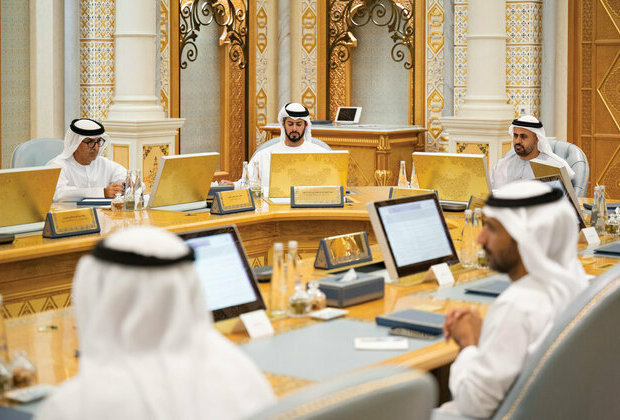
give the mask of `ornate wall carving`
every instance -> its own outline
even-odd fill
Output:
[[[114,40],[113,36],[115,29],[115,0],[80,0],[80,113],[82,117],[97,119],[105,119],[112,99],[114,87]]]
[[[317,111],[317,56],[318,52],[317,45],[317,33],[319,29],[317,26],[317,0],[302,0],[302,12],[300,25],[302,29],[301,45],[297,48],[301,48],[302,73],[301,78],[301,93],[302,91],[301,103],[309,109],[312,119],[316,119]]]
[[[438,151],[447,149],[447,142],[441,138],[443,127],[440,120],[444,106],[444,92],[443,88],[444,82],[444,33],[443,29],[444,19],[444,0],[427,0],[426,24],[427,28],[426,53],[426,114],[428,134],[426,144],[426,150],[431,151]]]
[[[167,116],[170,116],[170,48],[170,13],[169,0],[160,0],[160,52],[159,56],[160,66],[160,79],[161,83],[160,90],[160,100],[165,112]]]

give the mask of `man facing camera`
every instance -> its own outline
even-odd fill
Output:
[[[498,161],[492,175],[492,188],[497,189],[513,181],[524,179],[534,179],[534,174],[530,166],[529,162],[534,159],[539,162],[544,163],[549,163],[555,166],[564,166],[566,169],[570,178],[574,176],[574,172],[568,163],[553,152],[549,143],[545,135],[545,131],[541,122],[533,116],[524,116],[514,120],[509,128],[509,132],[513,139],[513,149],[508,152],[503,158]]]
[[[254,172],[255,162],[257,162],[261,179],[261,183],[264,189],[269,188],[270,169],[271,153],[317,153],[328,151],[318,144],[314,143],[311,136],[311,124],[309,111],[306,107],[298,103],[288,103],[280,111],[278,117],[278,121],[281,126],[281,133],[278,142],[255,153],[249,163],[249,178],[251,179],[255,176]],[[223,184],[239,186],[239,182],[222,181]]]
[[[74,119],[71,124],[65,136],[64,149],[62,153],[48,162],[47,166],[57,167],[61,169],[53,201],[78,201],[86,197],[101,198],[113,198],[115,194],[123,192],[123,185],[127,172],[123,166],[104,157],[102,155],[109,142],[109,137],[105,132],[103,124],[91,119]]]
[[[460,348],[460,353],[450,368],[449,386],[454,400],[441,407],[441,411],[457,411],[463,415],[477,417],[491,417],[532,353],[536,350],[551,328],[554,321],[565,309],[571,300],[587,286],[586,276],[577,256],[578,231],[574,211],[561,192],[537,181],[520,181],[502,187],[489,197],[483,210],[485,216],[484,227],[477,241],[484,247],[491,269],[508,274],[512,283],[490,306],[483,322],[477,312],[471,309],[454,310],[447,314],[444,326],[445,339],[454,339]]]

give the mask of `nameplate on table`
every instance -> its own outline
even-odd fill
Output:
[[[213,214],[221,215],[255,210],[254,201],[249,189],[239,189],[241,190],[220,191],[215,193],[211,210],[212,215]]]
[[[292,208],[321,208],[344,207],[344,186],[291,186],[291,190],[290,195]]]
[[[453,285],[455,281],[454,277],[449,267],[446,262],[438,264],[432,265],[428,270],[425,276],[424,280],[426,281],[433,280],[437,280],[439,287],[447,287]]]
[[[600,238],[597,233],[594,227],[590,227],[581,229],[578,240],[579,243],[585,243],[589,246],[592,245],[596,245],[600,244]]]
[[[320,269],[333,269],[357,264],[372,261],[372,256],[368,241],[367,233],[362,231],[354,233],[323,238],[320,243],[315,260],[314,267]]]
[[[43,236],[47,238],[57,238],[87,234],[96,233],[100,232],[100,226],[95,208],[81,208],[77,209],[47,212],[45,224],[43,232]]]
[[[417,189],[397,187],[391,187],[389,193],[389,199],[392,199],[404,197],[414,196],[431,193],[436,193],[436,190],[426,189]]]

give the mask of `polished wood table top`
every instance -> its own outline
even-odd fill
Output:
[[[389,187],[355,187],[350,198],[355,202],[345,204],[345,208],[306,209],[292,208],[287,204],[275,204],[266,199],[257,204],[255,211],[223,215],[213,215],[208,212],[180,212],[149,209],[131,212],[115,212],[98,208],[97,213],[101,228],[101,233],[55,239],[42,238],[42,233],[18,235],[13,243],[0,245],[0,263],[18,261],[73,252],[90,250],[98,240],[119,229],[137,225],[152,225],[162,227],[174,232],[188,231],[233,224],[239,226],[274,221],[350,220],[368,221],[369,217],[365,206],[367,202],[388,198]],[[53,208],[60,209],[75,207],[55,203]]]
[[[78,359],[75,353],[79,346],[71,307],[17,318],[6,321],[7,336],[10,350],[25,349],[37,366],[40,383],[57,384],[74,375],[78,369]],[[488,305],[435,298],[427,294],[437,289],[437,282],[425,282],[412,286],[386,285],[384,298],[349,307],[347,318],[360,321],[373,322],[376,316],[403,309],[417,309],[444,313],[453,308],[465,306],[477,308],[484,316]],[[453,361],[458,353],[458,347],[452,342],[442,342],[389,359],[378,364],[401,364],[425,370],[429,370],[447,365]],[[279,375],[265,372],[276,393],[281,395],[311,383],[307,380]],[[580,258],[587,273],[595,275],[601,274],[620,260],[596,256]],[[272,320],[277,334],[308,326],[320,322],[309,318],[286,318]],[[216,323],[216,328],[237,344],[247,343],[250,339],[246,332],[233,332],[237,319]],[[326,276],[326,271],[313,269],[313,259],[305,259],[300,262],[301,281],[305,282]],[[489,270],[472,269],[455,272],[456,285],[476,280],[489,275]],[[372,247],[375,262],[382,259],[380,251],[376,245]],[[260,284],[261,292],[266,299],[269,295],[269,284]]]

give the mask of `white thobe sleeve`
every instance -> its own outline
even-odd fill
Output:
[[[491,185],[492,189],[497,189],[506,184],[507,182],[507,164],[506,160],[502,157],[497,163],[493,171],[491,178]]]
[[[451,367],[449,383],[449,387],[459,412],[464,415],[475,417],[490,417],[504,397],[506,393],[524,366],[528,353],[528,328],[527,317],[512,305],[507,303],[493,308],[484,320],[483,328],[480,341],[478,346],[469,346],[463,349]]]
[[[53,200],[55,202],[67,201],[72,202],[78,201],[86,197],[100,198],[104,197],[104,187],[85,187],[83,188],[69,185],[69,181],[63,168],[60,173],[56,189]]]

